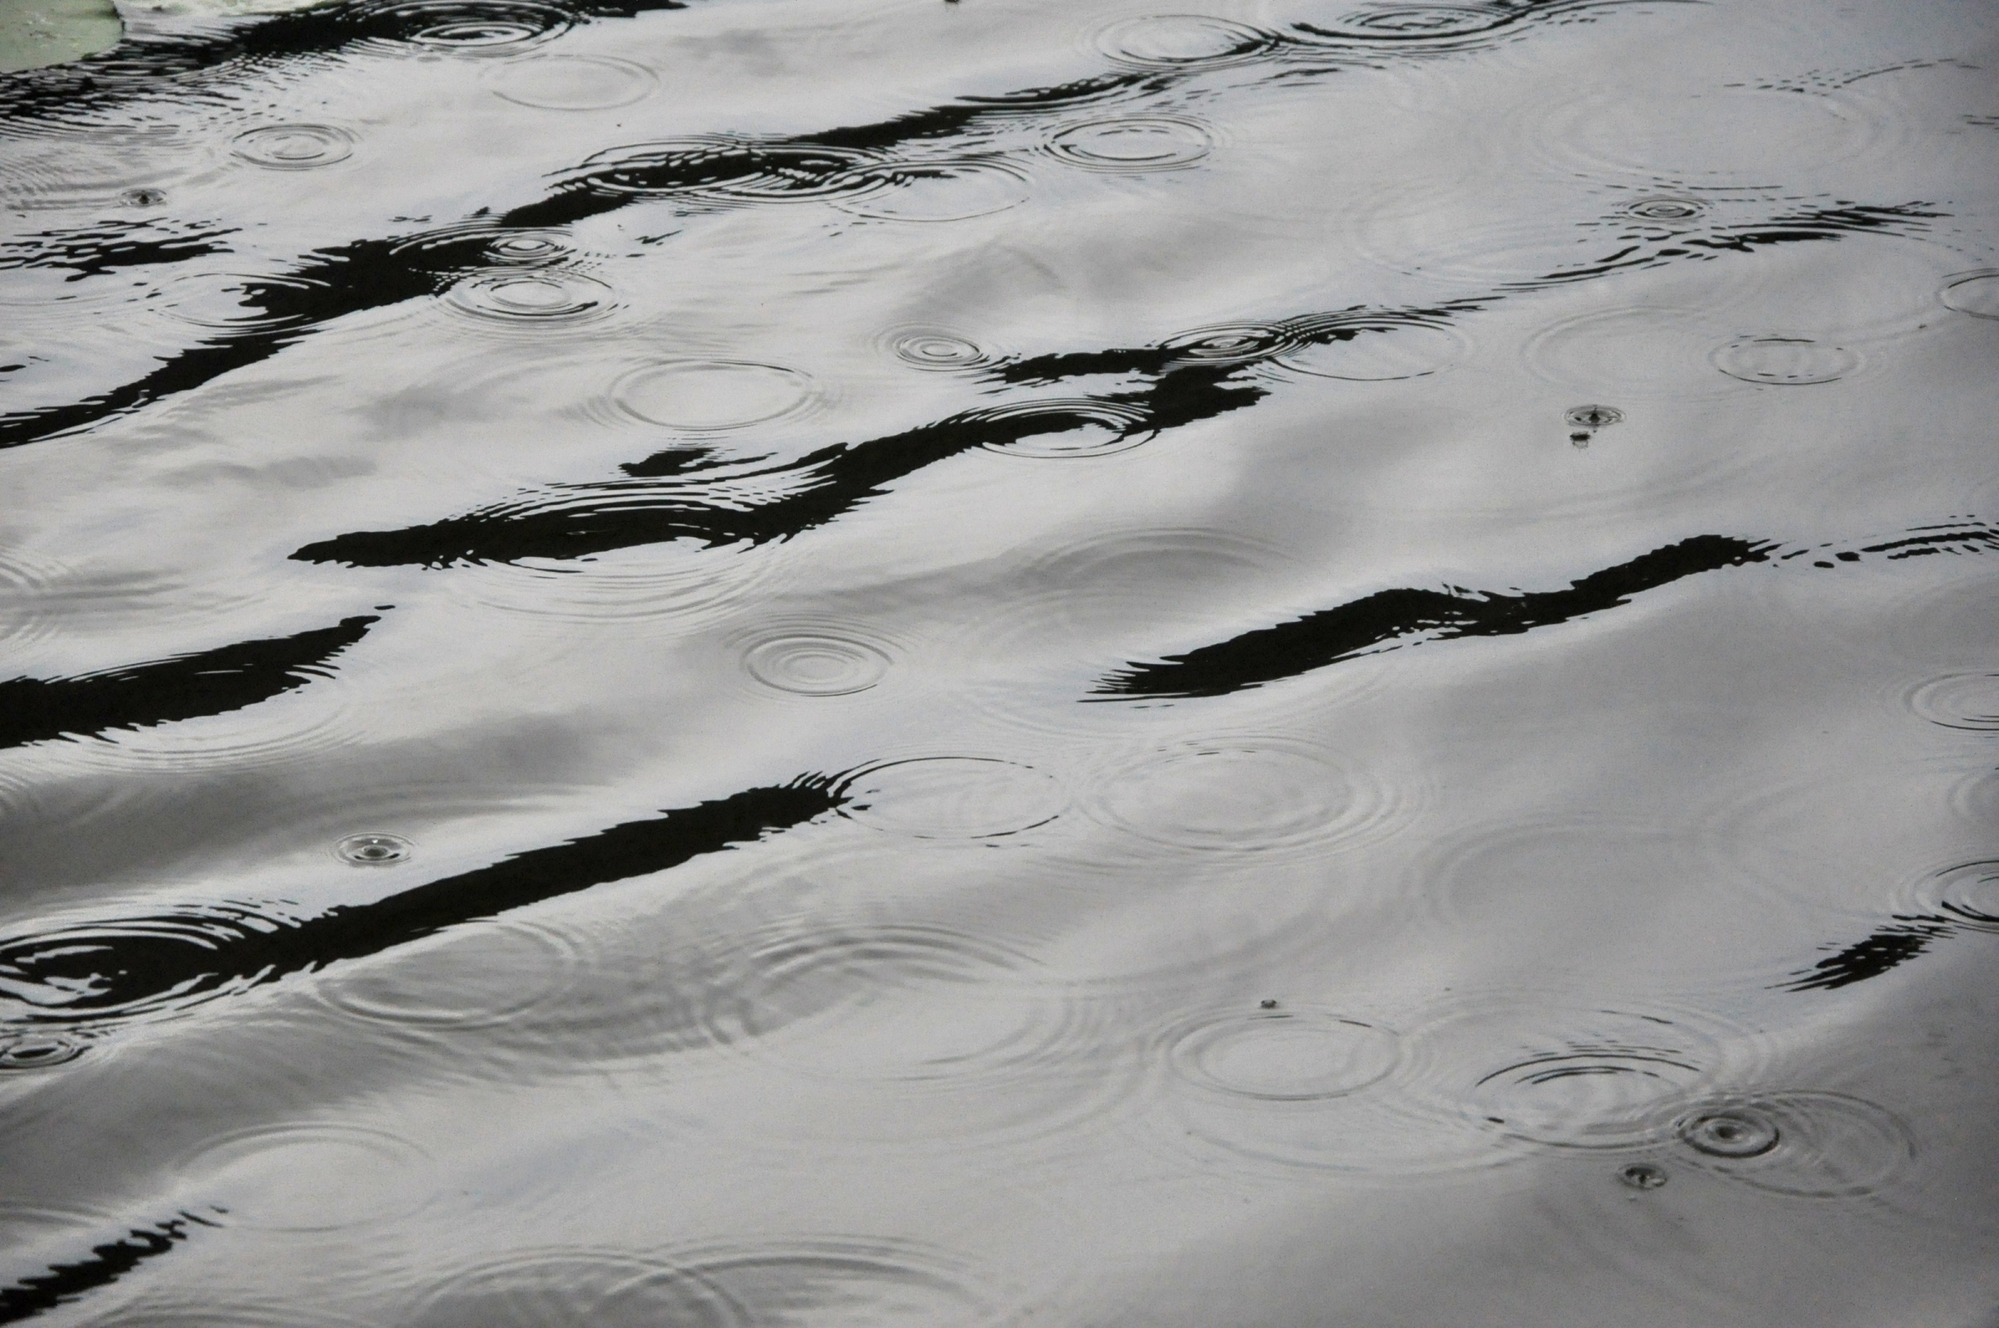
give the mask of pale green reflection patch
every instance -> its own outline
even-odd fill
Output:
[[[0,71],[15,71],[57,64],[110,49],[120,41],[124,26],[111,0],[0,0]]]

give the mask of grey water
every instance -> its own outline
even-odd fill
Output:
[[[0,76],[0,1322],[246,1328],[694,1325],[1989,1328],[1999,1311],[1999,297],[1999,9],[1976,0],[1515,0],[1454,4],[1293,0],[174,0],[121,4],[122,38],[102,51]]]

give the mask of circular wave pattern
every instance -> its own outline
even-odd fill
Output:
[[[1322,748],[1275,735],[1239,735],[1187,742],[1145,754],[1113,771],[1091,795],[1086,810],[1099,823],[1160,847],[1248,858],[1263,854],[1321,850],[1331,844],[1368,839],[1385,832],[1406,809],[1404,799],[1340,763]]]
[[[1975,731],[1999,731],[1999,674],[1979,673],[1959,673],[1932,680],[1921,685],[1908,695],[1907,703],[1918,715],[1934,724],[1950,728]]]
[[[78,924],[0,941],[0,1004],[17,1023],[109,1024],[147,1016],[179,1013],[217,997],[254,987],[262,975],[230,973],[211,956],[249,934],[274,931],[285,923],[244,909],[219,907],[160,917]]]
[[[1343,43],[1441,44],[1454,45],[1468,38],[1482,37],[1514,21],[1523,11],[1509,5],[1382,5],[1356,10],[1328,24],[1299,23],[1293,26],[1308,40],[1315,38]]]
[[[575,984],[587,960],[575,937],[550,927],[514,918],[464,923],[415,950],[334,967],[317,985],[322,999],[346,1013],[372,1021],[415,1026],[463,1028],[497,1024],[557,1000]]]
[[[1188,14],[1165,14],[1133,17],[1113,23],[1098,34],[1097,47],[1112,60],[1137,67],[1171,69],[1224,64],[1250,58],[1271,50],[1277,42],[1275,35],[1245,24],[1208,16]]]
[[[1760,336],[1735,340],[1718,349],[1712,357],[1715,367],[1728,376],[1750,383],[1787,386],[1824,384],[1846,377],[1862,364],[1858,353],[1839,346],[1799,337]]]
[[[239,159],[270,169],[301,170],[334,164],[350,158],[357,143],[355,135],[344,128],[319,124],[298,123],[257,127],[238,135],[231,141],[231,150]]]
[[[922,839],[957,840],[995,840],[1017,835],[1054,821],[1070,808],[1070,795],[1056,779],[1033,767],[993,757],[935,756],[889,761],[853,772],[840,781],[837,790],[846,801],[839,809],[839,815],[877,830]]]
[[[1963,863],[1923,876],[1903,892],[1909,910],[1927,914],[1940,914],[1958,925],[1981,931],[1999,931],[1999,861],[1988,860]]]
[[[313,1232],[333,1230],[409,1213],[430,1199],[430,1156],[414,1143],[384,1131],[334,1122],[261,1126],[229,1134],[201,1146],[182,1160],[179,1169],[194,1181],[204,1201],[226,1210],[232,1225],[270,1231]]]
[[[466,1268],[434,1288],[407,1321],[409,1328],[551,1328],[565,1324],[589,1324],[604,1328],[649,1328],[670,1324],[677,1328],[740,1328],[748,1322],[744,1309],[700,1276],[617,1251],[580,1248],[530,1250]]]
[[[1469,343],[1461,332],[1443,322],[1411,321],[1362,325],[1350,335],[1326,335],[1316,326],[1300,332],[1297,346],[1279,355],[1276,362],[1283,368],[1318,377],[1356,381],[1396,381],[1428,376],[1452,367],[1468,353]]]
[[[1939,296],[1945,306],[1955,311],[1982,318],[1999,318],[1999,272],[1983,272],[1960,277],[1948,282]]]
[[[357,866],[389,866],[406,861],[413,855],[414,845],[404,837],[383,833],[364,833],[345,837],[334,845],[334,855],[347,864]]]
[[[1410,1087],[1422,1110],[1515,1143],[1570,1150],[1622,1149],[1650,1145],[1668,1137],[1659,1115],[1728,1077],[1758,1072],[1768,1051],[1752,1031],[1710,1013],[1670,1007],[1592,1008],[1541,993],[1461,992],[1409,1037]]]
[[[862,150],[717,137],[680,140],[614,149],[587,159],[574,181],[597,192],[652,198],[682,198],[710,205],[727,206],[792,201],[822,201],[854,197],[887,188],[889,180],[877,170],[885,161],[879,154]]]
[[[624,413],[642,422],[694,434],[722,433],[772,421],[805,408],[813,398],[814,384],[809,375],[783,366],[747,361],[711,360],[676,360],[638,368],[618,379],[611,388],[612,403]]]
[[[1912,1164],[1917,1150],[1907,1125],[1885,1109],[1859,1098],[1824,1092],[1782,1092],[1717,1096],[1682,1108],[1670,1117],[1670,1128],[1688,1162],[1768,1192],[1804,1198],[1857,1198],[1879,1192]]]
[[[1709,320],[1698,310],[1642,305],[1580,314],[1545,327],[1528,339],[1524,354],[1529,368],[1548,382],[1596,395],[1653,400],[1710,397],[1732,390],[1716,378],[1712,357],[1716,343]]]
[[[1211,1012],[1186,1022],[1168,1035],[1168,1061],[1174,1071],[1189,1082],[1215,1092],[1273,1101],[1302,1102],[1333,1098],[1364,1089],[1393,1073],[1400,1058],[1399,1036],[1389,1030],[1328,1011],[1300,1009],[1259,1009]]]
[[[1281,355],[1298,347],[1300,343],[1295,331],[1282,323],[1233,323],[1212,325],[1178,334],[1161,343],[1162,347],[1189,362],[1217,365],[1252,363]]]
[[[481,274],[455,283],[444,296],[447,306],[488,326],[532,327],[536,329],[598,321],[617,307],[612,289],[594,278],[549,267],[537,267],[527,271]]]
[[[1649,221],[1674,221],[1691,220],[1703,214],[1707,210],[1706,205],[1695,199],[1678,196],[1654,196],[1636,200],[1621,209],[1627,215]]]
[[[1137,448],[1155,436],[1148,414],[1138,407],[1084,398],[1024,402],[965,412],[958,418],[967,425],[992,424],[1002,436],[981,444],[985,449],[1002,455],[1043,460],[1081,459],[1105,456]],[[1039,421],[1055,427],[1039,428]]]
[[[160,292],[156,309],[183,322],[224,335],[259,335],[305,325],[312,317],[304,311],[330,290],[325,283],[292,276],[237,273],[198,273],[174,278]]]
[[[1062,128],[1048,140],[1047,149],[1059,161],[1086,169],[1116,173],[1139,173],[1190,168],[1209,155],[1214,146],[1214,134],[1203,122],[1187,117],[1156,115],[1132,115],[1089,120]]]
[[[832,205],[854,215],[874,219],[916,222],[944,222],[972,219],[1008,210],[1028,200],[1032,188],[1026,175],[1005,162],[972,160],[956,162],[895,163],[866,167],[859,174],[865,178],[850,190],[834,190]]]
[[[27,1032],[0,1037],[0,1072],[46,1069],[73,1061],[85,1054],[89,1044],[84,1040],[50,1032]]]
[[[927,327],[892,329],[881,338],[882,344],[899,360],[916,368],[937,371],[959,371],[981,369],[997,362],[998,356],[971,339],[950,330]]]
[[[487,245],[487,252],[495,261],[520,265],[539,265],[558,261],[568,256],[572,250],[563,238],[552,233],[531,231],[513,231],[494,236]]]
[[[504,100],[532,108],[572,111],[602,110],[630,105],[650,95],[658,86],[657,76],[644,66],[614,57],[571,55],[544,55],[509,62],[497,68],[489,84],[493,92]]]
[[[1615,407],[1598,404],[1586,404],[1570,408],[1565,413],[1565,422],[1573,427],[1592,429],[1605,427],[1621,422],[1624,418],[1623,412]]]
[[[872,1328],[979,1328],[1011,1321],[1004,1299],[963,1260],[944,1251],[914,1242],[839,1237],[820,1239],[755,1240],[713,1245],[668,1254],[671,1270],[642,1276],[613,1291],[588,1322],[608,1324],[663,1323],[774,1328],[806,1322],[868,1325]],[[690,1303],[684,1317],[643,1319],[625,1306],[681,1299]]]
[[[816,1077],[883,1083],[952,1082],[1031,1073],[1060,1056],[1077,1032],[1067,1004],[1047,993],[1041,968],[1031,957],[976,936],[943,928],[906,925],[839,925],[803,934],[795,925],[753,939],[709,1020],[716,1041],[754,1059],[768,1060]]]
[[[874,687],[887,673],[892,663],[889,653],[880,645],[847,632],[821,630],[766,636],[749,645],[742,654],[743,667],[755,680],[775,690],[803,696],[820,697],[849,695]]]
[[[363,12],[364,22],[398,41],[425,48],[471,54],[504,53],[560,35],[575,23],[576,15],[564,9],[527,0],[411,0],[371,7]]]

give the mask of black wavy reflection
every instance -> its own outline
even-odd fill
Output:
[[[406,42],[445,18],[470,23],[485,18],[512,19],[537,10],[568,24],[686,8],[684,0],[567,0],[558,5],[523,4],[516,0],[458,0],[448,5],[348,0],[278,14],[240,16],[225,26],[203,25],[198,31],[132,33],[111,50],[63,64],[0,75],[0,120],[74,119],[80,112],[105,112],[128,102],[214,97],[230,78],[267,72],[272,64],[301,65],[366,42]]]
[[[233,227],[177,234],[151,221],[106,221],[85,229],[37,232],[0,244],[0,270],[35,268],[63,270],[73,274],[65,280],[76,281],[128,267],[167,263],[228,252],[224,239],[237,232]]]
[[[1954,934],[1959,929],[1941,917],[1915,918],[1906,918],[1832,954],[1793,976],[1793,980],[1780,985],[1780,989],[1793,991],[1836,990],[1883,974],[1923,954],[1935,940]]]
[[[1926,222],[1949,216],[1920,201],[1897,205],[1873,205],[1841,200],[1823,206],[1803,209],[1733,226],[1710,225],[1703,215],[1683,220],[1661,220],[1625,215],[1616,219],[1617,238],[1624,246],[1602,257],[1552,270],[1534,278],[1505,284],[1504,290],[1530,291],[1591,279],[1621,271],[1658,267],[1680,260],[1710,261],[1731,253],[1744,254],[1779,245],[1835,241],[1849,235],[1869,233],[1914,234],[1927,230]]]
[[[190,1226],[216,1228],[222,1224],[183,1210],[176,1217],[147,1227],[131,1229],[125,1238],[92,1247],[90,1257],[71,1263],[49,1265],[46,1273],[26,1276],[9,1285],[0,1285],[0,1324],[27,1320],[118,1280],[146,1260],[164,1254],[188,1238]]]
[[[412,565],[434,567],[527,559],[575,559],[627,547],[685,539],[710,547],[785,539],[817,527],[886,492],[881,486],[953,455],[1105,423],[1088,405],[1122,407],[1129,417],[1123,436],[1153,432],[1250,406],[1267,394],[1261,386],[1224,383],[1231,369],[1191,366],[1167,373],[1148,389],[1099,395],[1070,407],[1012,414],[965,412],[932,424],[860,443],[823,448],[782,466],[730,478],[746,482],[739,495],[713,481],[698,492],[688,487],[621,481],[565,486],[428,525],[395,530],[344,534],[297,549],[294,560],[362,566]],[[626,467],[633,476],[654,475],[656,466],[686,469],[686,452],[677,449]],[[757,502],[779,483],[791,491]]]
[[[111,1024],[136,1015],[186,1007],[210,997],[385,951],[451,927],[599,885],[658,872],[805,823],[844,804],[845,796],[825,776],[809,775],[782,786],[749,789],[719,800],[666,811],[656,818],[619,824],[587,837],[518,854],[486,867],[437,880],[365,905],[341,906],[299,921],[233,907],[64,927],[0,941],[0,995],[13,997],[16,1024]]]
[[[1092,698],[1220,696],[1288,678],[1377,650],[1425,641],[1518,634],[1624,604],[1633,596],[1703,572],[1768,560],[1774,543],[1705,534],[1687,539],[1586,577],[1559,591],[1503,593],[1404,588],[1380,591],[1356,601],[1152,663],[1136,662],[1100,681]]]
[[[1339,606],[1156,661],[1133,661],[1105,677],[1084,700],[1215,697],[1282,680],[1365,654],[1426,641],[1517,634],[1624,604],[1632,596],[1695,574],[1754,563],[1782,564],[1807,557],[1814,568],[1835,569],[1875,554],[1888,561],[1943,554],[1976,555],[1999,552],[1999,528],[1969,517],[1917,528],[1896,538],[1842,547],[1829,542],[1780,552],[1777,542],[1716,535],[1694,536],[1583,578],[1562,591],[1489,593],[1460,589],[1388,589]]]
[[[202,652],[85,675],[50,679],[22,678],[0,681],[0,748],[73,735],[101,734],[115,729],[135,729],[243,709],[330,675],[329,661],[362,639],[379,616],[365,615],[343,619],[338,625],[288,636],[242,642]]]

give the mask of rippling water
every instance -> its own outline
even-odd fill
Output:
[[[156,1325],[1658,1325],[1982,1326],[1999,1311],[1993,963],[1999,956],[1999,379],[1999,16],[1990,5],[1648,0],[1242,0],[1161,10],[1129,0],[586,0],[126,4],[119,45],[0,79],[0,1214],[0,1322]]]

